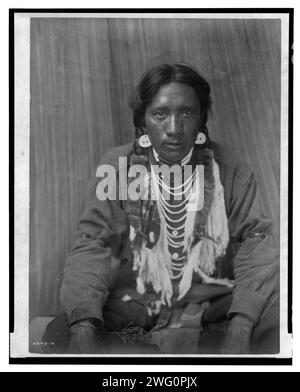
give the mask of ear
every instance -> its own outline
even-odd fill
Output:
[[[136,139],[137,139],[142,136],[145,132],[144,132],[143,128],[139,127],[137,127],[135,133],[135,135]]]
[[[206,125],[202,127],[201,130],[206,136],[207,138],[209,134],[208,128]]]
[[[147,134],[146,128],[147,127],[143,126],[141,128],[140,126],[141,134]]]

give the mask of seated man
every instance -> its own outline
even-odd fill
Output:
[[[158,66],[149,70],[142,78],[131,101],[136,137],[134,143],[113,149],[103,159],[89,189],[87,203],[79,223],[76,243],[66,262],[61,292],[61,300],[66,313],[49,324],[44,339],[55,342],[51,352],[99,353],[109,352],[117,337],[129,347],[129,352],[138,352],[136,346],[129,346],[133,340],[144,344],[140,352],[181,353],[221,353],[228,354],[275,353],[279,351],[278,321],[278,254],[273,242],[270,220],[263,215],[256,182],[252,171],[246,164],[237,164],[210,140],[206,126],[208,114],[211,104],[209,84],[194,69],[184,64]]]

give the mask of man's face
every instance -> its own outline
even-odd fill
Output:
[[[178,162],[185,157],[195,143],[196,137],[200,127],[200,104],[196,94],[193,88],[187,85],[175,82],[173,82],[160,88],[151,103],[146,109],[145,116],[145,132],[149,137],[154,148],[161,158],[173,163]]]

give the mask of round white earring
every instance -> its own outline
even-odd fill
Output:
[[[196,144],[200,145],[205,143],[207,139],[205,133],[204,133],[200,131],[199,130],[195,143]]]
[[[139,146],[143,148],[146,148],[151,146],[152,144],[148,136],[149,135],[143,134],[145,135],[140,136],[138,140]]]

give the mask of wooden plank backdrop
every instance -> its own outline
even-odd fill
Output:
[[[158,63],[182,61],[193,64],[208,80],[212,87],[213,111],[209,121],[210,134],[214,140],[232,149],[239,159],[247,161],[253,165],[260,185],[266,212],[273,218],[277,239],[279,231],[279,182],[280,138],[280,46],[281,28],[279,20],[183,19],[96,19],[32,18],[31,23],[31,129],[30,150],[31,156],[30,205],[30,317],[61,312],[58,295],[65,259],[73,243],[76,224],[83,207],[86,186],[95,166],[105,152],[114,146],[132,141],[134,132],[131,113],[128,107],[128,97],[139,77],[147,68]]]

